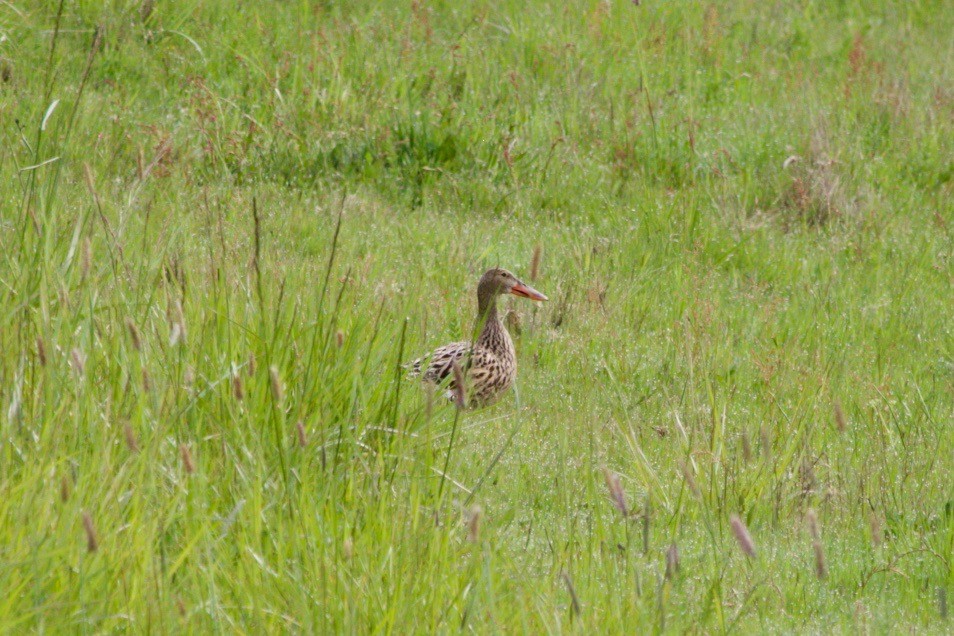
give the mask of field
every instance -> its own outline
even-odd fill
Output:
[[[954,627],[954,229],[954,12],[949,2],[686,1],[302,2],[4,0],[0,5],[0,621],[0,632],[323,633],[949,633]],[[517,390],[489,409],[462,411],[406,376],[400,364],[446,342],[471,337],[479,274],[499,264],[551,297],[548,303],[506,300],[520,367]]]

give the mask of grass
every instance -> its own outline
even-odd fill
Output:
[[[947,632],[954,581],[954,338],[952,331],[952,13],[944,2],[490,2],[458,3],[296,2],[69,2],[0,3],[0,242],[0,623],[2,631],[603,632]],[[477,276],[497,263],[528,277],[535,249],[541,250],[536,286],[552,300],[539,308],[516,299],[519,391],[488,410],[459,413],[404,377],[398,363],[470,332]]]

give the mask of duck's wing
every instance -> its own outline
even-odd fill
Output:
[[[425,380],[439,384],[447,378],[452,375],[452,368],[454,361],[463,368],[466,358],[471,350],[471,344],[467,342],[456,342],[441,347],[426,355],[406,365],[412,376],[420,376]]]

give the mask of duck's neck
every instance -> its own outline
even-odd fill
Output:
[[[483,298],[479,298],[478,309],[477,328],[480,330],[477,342],[481,344],[488,344],[501,340],[501,335],[507,332],[498,314],[497,307],[496,296],[493,296],[488,299]]]

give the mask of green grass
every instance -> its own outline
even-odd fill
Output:
[[[552,2],[49,2],[0,2],[0,579],[0,631],[445,632],[949,632],[954,591],[954,272],[952,261],[954,142],[954,12],[943,2]],[[516,299],[519,391],[488,410],[459,414],[403,376],[398,363],[470,332],[477,277],[499,263],[527,278],[535,247],[543,254],[535,286],[552,299],[540,308]],[[730,516],[739,515],[751,533],[757,555],[748,559],[732,534]],[[827,576],[819,579],[807,511],[817,512]],[[618,474],[629,516],[613,507],[603,469]],[[676,545],[680,567],[667,575],[667,550]]]

